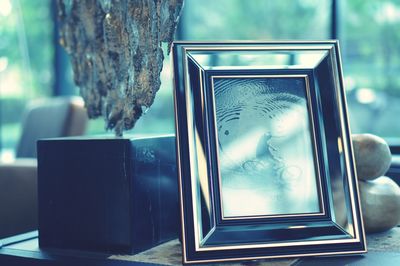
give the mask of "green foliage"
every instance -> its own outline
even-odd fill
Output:
[[[0,0],[0,95],[0,148],[6,148],[11,149],[16,146],[17,141],[19,137],[21,119],[26,103],[31,99],[36,97],[50,95],[52,87],[53,57],[54,50],[52,38],[53,34],[53,22],[51,16],[51,0]]]
[[[398,74],[400,71],[400,1],[396,0],[391,1],[373,0],[364,1],[362,0],[352,0],[350,1],[341,1],[341,18],[343,22],[341,30],[341,37],[344,41],[344,58],[345,72],[353,77],[359,87],[368,87],[377,90],[384,90],[393,95],[400,95],[400,79]]]
[[[31,0],[17,0],[13,1],[7,0],[1,0],[1,2],[11,4],[11,12],[5,16],[0,14],[0,37],[1,41],[0,48],[0,57],[6,58],[8,62],[8,66],[4,71],[0,72],[0,80],[3,89],[1,97],[12,96],[12,95],[27,98],[49,94],[51,90],[52,80],[52,62],[54,50],[52,41],[53,25],[51,17],[51,9],[50,0],[33,1]],[[10,81],[5,77],[12,74],[14,78],[13,84],[3,84],[4,80]],[[13,92],[5,91],[4,86],[10,86],[17,87]]]
[[[188,0],[185,3],[181,24],[184,23],[185,30],[184,35],[184,39],[195,40],[264,40],[287,39],[322,39],[328,37],[329,21],[330,14],[329,9],[329,1],[324,1],[310,0],[304,1],[282,0],[277,1],[259,0],[251,0],[247,1],[239,0],[210,0],[194,1]]]
[[[23,110],[25,109],[26,101],[23,99],[16,97],[12,98],[0,98],[1,114],[1,122],[2,124],[6,124],[19,123],[20,122],[22,118]],[[15,111],[18,110],[17,112]]]

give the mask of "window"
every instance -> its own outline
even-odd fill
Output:
[[[400,124],[398,120],[400,112],[400,1],[371,0],[367,1],[356,0],[346,1],[341,0],[338,6],[339,20],[338,35],[341,42],[343,67],[346,83],[350,119],[353,132],[369,132],[384,137],[392,144],[397,144],[395,140],[400,138]]]
[[[330,37],[330,0],[284,0],[276,1],[254,0],[250,1],[242,0],[221,0],[217,1],[209,0],[202,1],[186,1],[184,7],[180,23],[181,29],[181,34],[180,38],[190,40],[263,40],[286,39],[325,39]]]
[[[43,1],[19,0],[0,0],[0,147],[3,156],[9,156],[12,152],[16,145],[20,135],[22,114],[26,103],[31,99],[50,95],[53,81],[52,74],[54,49],[52,40],[53,36],[53,22],[51,14],[51,5],[49,0]]]
[[[400,0],[281,0],[277,1],[255,0],[206,0],[198,1],[186,0],[175,38],[182,40],[272,40],[292,39],[315,40],[334,38],[340,39],[351,126],[353,133],[369,132],[384,137],[390,142],[400,144],[400,124],[396,119],[400,114],[400,33]],[[19,137],[21,115],[27,101],[33,98],[61,94],[78,93],[72,84],[71,68],[68,59],[55,44],[54,29],[54,1],[0,0],[0,148],[10,150],[14,148]],[[174,133],[174,123],[172,85],[171,78],[172,74],[169,57],[166,56],[161,76],[162,84],[153,105],[136,124],[135,128],[125,134],[163,134]],[[104,134],[104,121],[100,118],[89,122],[88,134]],[[65,68],[62,72],[53,70],[57,63],[59,68]],[[164,47],[165,54],[168,48]]]

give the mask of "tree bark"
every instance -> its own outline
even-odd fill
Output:
[[[117,136],[121,136],[123,131],[133,128],[145,109],[150,107],[161,84],[160,77],[164,58],[160,43],[165,42],[170,46],[184,0],[58,0],[58,16],[60,24],[60,42],[65,48],[71,58],[75,82],[79,88],[87,108],[89,118],[104,116],[107,129],[114,129]]]

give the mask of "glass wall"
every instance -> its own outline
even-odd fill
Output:
[[[277,1],[255,0],[198,0],[186,0],[175,38],[183,40],[213,40],[217,41],[230,40],[313,40],[330,39],[332,35],[332,28],[336,28],[341,47],[352,131],[356,133],[368,132],[380,135],[395,143],[400,137],[400,124],[396,119],[400,114],[400,23],[400,0],[281,0]],[[15,146],[19,138],[21,117],[26,102],[33,98],[47,96],[55,94],[53,83],[56,79],[63,83],[71,82],[70,65],[65,77],[56,77],[53,70],[54,54],[52,7],[53,2],[49,0],[36,1],[26,0],[0,0],[0,148],[10,150]],[[174,133],[172,74],[169,55],[165,57],[163,70],[161,74],[162,86],[156,97],[154,104],[129,133],[136,134],[163,134]],[[100,118],[89,122],[88,134],[105,134],[104,121]],[[332,14],[332,3],[337,3],[337,17]],[[165,55],[168,50],[164,47]]]
[[[353,132],[367,132],[376,134],[386,138],[390,142],[397,144],[400,137],[400,124],[398,119],[400,112],[400,1],[370,0],[366,1],[360,0],[341,0],[338,5],[339,23],[338,32],[341,43],[344,75],[345,75],[350,118]]]
[[[213,0],[191,1],[185,1],[185,3],[180,24],[182,28],[180,38],[188,40],[263,40],[286,39],[325,39],[330,37],[330,0],[282,0],[276,1],[254,0],[249,1],[243,0],[221,0],[217,1]]]
[[[20,134],[22,117],[25,106],[28,101],[34,98],[46,96],[51,93],[53,79],[52,75],[54,47],[52,42],[53,30],[53,22],[51,16],[51,6],[49,0],[44,1],[18,0],[0,0],[0,149],[3,157],[10,156],[17,144]]]

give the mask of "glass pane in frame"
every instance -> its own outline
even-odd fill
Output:
[[[223,218],[229,218],[240,217],[308,213],[320,212],[319,198],[317,190],[317,175],[315,167],[315,154],[313,148],[313,136],[308,106],[308,81],[305,76],[221,76],[213,77],[213,83],[218,144],[218,157],[220,169],[220,181]]]

